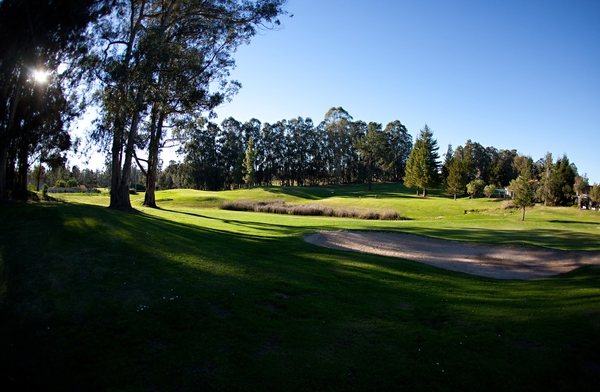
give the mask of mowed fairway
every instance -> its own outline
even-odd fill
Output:
[[[317,230],[372,230],[395,231],[462,241],[548,247],[558,249],[600,251],[600,212],[538,207],[527,211],[524,223],[518,210],[502,209],[503,202],[483,199],[455,201],[437,195],[420,199],[400,185],[384,184],[367,191],[365,186],[302,188],[262,188],[224,192],[166,191],[157,193],[158,211],[141,207],[142,195],[131,195],[138,214],[107,210],[108,196],[61,196],[61,202],[10,205],[0,210],[0,390],[164,391],[209,390],[459,390],[596,391],[600,382],[600,266],[590,266],[556,277],[524,281],[497,280],[447,271],[411,261],[322,248],[305,242],[303,237]],[[226,211],[216,208],[222,201],[282,199],[289,203],[321,203],[329,206],[397,210],[410,221],[373,221]]]

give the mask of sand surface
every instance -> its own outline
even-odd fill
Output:
[[[500,279],[524,279],[541,278],[564,273],[585,265],[600,265],[600,252],[564,251],[529,247],[486,245],[443,240],[408,234],[379,232],[353,231],[319,231],[305,238],[307,242],[317,245],[337,249],[348,250],[395,257],[421,262],[445,269]]]

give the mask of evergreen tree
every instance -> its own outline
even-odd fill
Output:
[[[404,184],[409,187],[417,187],[417,196],[419,193],[419,188],[423,188],[423,197],[427,197],[427,189],[438,185],[439,177],[438,171],[439,161],[438,163],[439,156],[437,152],[439,149],[437,142],[433,137],[433,133],[426,123],[424,128],[420,133],[409,156],[406,167],[406,173],[404,179]]]
[[[254,147],[253,137],[250,137],[246,150],[245,156],[243,162],[244,176],[244,180],[246,183],[249,190],[254,182],[255,176],[255,169],[254,167],[257,153]]]
[[[460,157],[455,155],[448,164],[448,174],[445,181],[445,188],[448,193],[453,195],[455,201],[458,194],[463,194],[465,189],[466,183],[466,174],[464,168],[463,163]]]
[[[532,176],[533,162],[531,158],[526,156],[520,156],[514,161],[514,165],[520,174],[518,178],[510,182],[510,189],[515,192],[514,201],[516,206],[522,209],[522,221],[524,221],[526,208],[535,206],[535,195],[532,184]]]

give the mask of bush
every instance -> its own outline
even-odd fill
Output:
[[[487,198],[491,198],[492,195],[496,192],[496,188],[495,186],[490,184],[490,185],[485,186],[483,191]]]
[[[46,184],[45,183],[42,192],[42,199],[47,201],[48,199],[49,201],[48,190],[48,185]]]
[[[63,180],[56,180],[55,184],[55,188],[67,188],[67,182]]]
[[[79,185],[78,184],[77,180],[73,179],[70,179],[66,181],[66,187],[71,188],[75,188]]]

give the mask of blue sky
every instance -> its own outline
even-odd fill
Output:
[[[384,126],[392,120],[400,120],[415,138],[426,122],[433,131],[443,154],[449,145],[464,145],[467,139],[500,149],[513,149],[536,160],[551,152],[555,159],[565,154],[577,165],[580,174],[587,174],[591,182],[600,182],[600,59],[600,1],[530,1],[526,0],[476,1],[288,0],[287,9],[294,17],[282,17],[282,27],[277,31],[265,31],[254,37],[250,45],[241,47],[235,55],[237,66],[231,76],[244,86],[231,102],[217,109],[218,123],[230,116],[242,122],[254,118],[271,123],[300,116],[312,118],[318,124],[330,107],[342,106],[357,120],[381,122]]]

